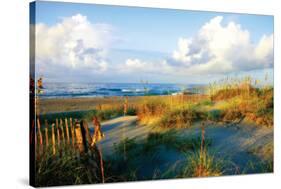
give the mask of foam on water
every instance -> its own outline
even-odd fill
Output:
[[[191,91],[195,88],[203,85],[195,85],[161,84],[153,84],[131,83],[45,83],[43,93],[38,95],[42,98],[63,98],[86,97],[96,97],[119,96],[134,96],[157,95],[181,94],[181,92],[186,90]]]

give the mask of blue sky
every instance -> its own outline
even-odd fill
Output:
[[[190,82],[203,83],[220,78],[228,74],[250,72],[254,77],[264,72],[265,69],[271,71],[273,67],[273,40],[271,43],[273,32],[273,16],[267,16],[240,14],[230,14],[211,12],[128,7],[70,3],[48,2],[39,1],[36,5],[36,25],[44,25],[38,30],[38,47],[38,63],[38,74],[42,75],[51,81],[62,80],[77,80],[76,75],[84,75],[76,72],[85,72],[83,81],[109,81],[126,82],[126,78],[130,77],[132,82],[137,82],[140,78],[145,77],[153,82],[176,82],[185,83],[185,77],[191,77]],[[216,33],[226,37],[226,40],[236,39],[245,45],[240,49],[248,49],[250,58],[254,53],[257,57],[250,60],[245,54],[238,59],[229,55],[240,48],[239,43],[226,44],[217,39],[217,35],[211,36]],[[45,39],[58,44],[63,48],[67,44],[74,44],[73,48],[66,51],[54,53],[58,57],[51,60],[46,55],[53,55],[50,51],[54,50]],[[48,63],[55,67],[58,63],[57,71],[74,75],[73,77],[59,76],[52,73],[55,69],[46,70]],[[57,36],[63,31],[69,35],[72,41]],[[71,23],[81,24],[80,28],[71,30]],[[216,73],[213,66],[221,66],[225,69]],[[155,71],[154,67],[158,67],[165,66],[166,71]],[[222,45],[222,50],[225,54],[218,52],[214,53],[219,45]],[[71,56],[72,66],[66,66],[70,54]],[[85,31],[91,31],[83,37],[83,30],[79,29],[85,26]],[[169,72],[177,72],[178,68],[184,71],[178,75]],[[219,59],[230,64],[224,66],[224,63],[218,63]],[[227,35],[228,30],[238,34]],[[121,69],[126,70],[126,65],[131,67],[126,71],[117,71]],[[252,66],[242,66],[242,61]],[[209,27],[203,28],[207,23],[211,23]],[[192,49],[197,50],[197,54],[192,53]],[[106,45],[99,41],[107,41]],[[89,72],[90,68],[96,71]],[[86,63],[82,60],[92,61]],[[228,23],[234,23],[233,27]],[[201,77],[204,72],[205,78]],[[92,39],[97,38],[98,42]],[[196,45],[202,42],[201,46]],[[210,72],[205,70],[210,68]],[[193,74],[192,70],[197,70]],[[81,50],[77,51],[78,46]],[[78,26],[74,24],[73,28]],[[92,52],[97,54],[87,53]]]

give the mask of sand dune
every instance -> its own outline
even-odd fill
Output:
[[[218,152],[221,157],[226,157],[235,163],[239,167],[244,167],[248,162],[257,160],[257,159],[266,157],[262,153],[260,157],[249,152],[252,150],[261,148],[266,145],[272,145],[273,137],[273,128],[257,127],[256,125],[248,124],[245,122],[240,123],[242,124],[230,127],[223,125],[214,124],[206,126],[206,138],[210,138],[212,141],[211,151]],[[124,116],[107,121],[102,123],[102,130],[105,134],[105,137],[98,145],[102,147],[103,153],[107,155],[114,153],[114,144],[119,142],[127,137],[130,138],[135,138],[138,140],[145,138],[149,132],[154,131],[153,127],[147,126],[139,125],[137,121],[137,116]],[[191,128],[179,129],[179,137],[189,137],[200,136],[201,132],[199,124],[194,124]],[[176,160],[181,161],[184,157],[177,152],[169,151],[169,153],[164,151],[166,157],[170,156],[172,161],[167,163],[173,164]],[[267,158],[272,158],[272,154],[268,154]],[[90,129],[93,133],[93,128]]]

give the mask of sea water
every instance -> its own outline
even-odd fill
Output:
[[[43,88],[43,93],[38,95],[43,98],[64,98],[98,97],[121,96],[136,96],[157,95],[173,95],[180,94],[184,92],[197,93],[202,93],[202,85],[192,84],[154,84],[132,83],[44,83]]]

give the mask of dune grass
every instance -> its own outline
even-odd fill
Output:
[[[215,176],[219,176],[223,175],[224,166],[226,165],[223,159],[216,158],[215,155],[213,155],[209,152],[205,150],[201,152],[198,150],[190,153],[187,157],[187,162],[185,167],[184,167],[180,176],[185,178],[188,177],[200,177]]]
[[[186,156],[183,154],[189,154],[196,151],[200,148],[201,142],[201,138],[197,136],[187,138],[183,137],[179,137],[178,131],[174,130],[168,130],[160,132],[153,132],[148,135],[145,139],[139,140],[132,138],[131,139],[127,138],[123,140],[119,143],[115,145],[115,153],[106,159],[107,165],[107,171],[112,175],[109,177],[114,178],[114,181],[146,180],[165,178],[175,178],[182,177],[182,172],[183,167],[178,167],[178,165],[183,165],[176,162],[173,163],[165,170],[160,171],[158,167],[160,162],[163,162],[163,158],[166,159],[161,154],[167,152],[166,156],[169,156],[169,152],[173,154],[182,154],[182,156]],[[210,147],[212,143],[211,139],[205,138],[205,144],[206,148]],[[146,165],[150,168],[144,173],[139,169],[143,169]],[[190,160],[186,159],[183,163],[188,164]],[[187,176],[192,178],[192,175]]]
[[[228,122],[237,122],[245,119],[262,126],[273,127],[273,89],[270,85],[256,86],[252,83],[250,78],[248,78],[234,80],[224,81],[221,83],[217,82],[215,85],[211,85],[205,90],[210,91],[208,96],[201,95],[193,96],[192,98],[188,95],[171,96],[168,98],[148,99],[142,102],[142,104],[137,107],[137,114],[140,121],[145,124],[157,125],[157,126],[165,128],[183,128],[190,127],[194,122],[199,121]]]
[[[205,87],[205,94],[180,95],[172,96],[171,95],[159,96],[128,97],[128,110],[126,115],[137,115],[140,123],[147,125],[155,125],[164,128],[187,128],[197,121],[231,122],[243,119],[254,122],[258,125],[273,127],[273,94],[274,92],[272,86],[265,84],[260,84],[249,77],[244,78],[227,78],[218,82],[211,83],[210,85]],[[41,120],[47,120],[54,123],[54,118],[59,118],[72,117],[78,119],[85,119],[90,121],[95,114],[101,121],[112,119],[124,115],[124,103],[126,98],[118,97],[113,97],[106,99],[101,99],[102,104],[95,100],[75,100],[79,102],[82,101],[84,105],[91,109],[84,110],[41,114],[40,116]],[[68,108],[75,106],[79,107],[79,105],[70,104]],[[86,104],[88,101],[95,105]],[[65,102],[71,103],[70,99]],[[54,100],[50,102],[56,102]]]
[[[122,116],[124,115],[123,108],[121,107],[108,107],[108,108],[100,110],[97,109],[89,110],[74,111],[68,112],[60,112],[54,113],[42,114],[39,116],[40,120],[47,120],[49,124],[50,123],[54,123],[56,119],[60,119],[71,118],[80,120],[84,119],[82,120],[92,121],[93,116],[97,116],[100,121],[110,120],[111,119]],[[132,107],[129,107],[126,115],[136,115],[136,109]]]
[[[269,141],[269,142],[263,145],[258,146],[254,148],[250,148],[248,151],[248,153],[252,154],[260,158],[261,158],[262,161],[257,163],[258,162],[249,162],[247,166],[245,167],[244,172],[255,170],[260,170],[260,172],[264,173],[273,172],[274,168],[274,164],[273,161],[274,157],[273,156],[274,152],[274,148],[273,141]]]
[[[199,136],[189,137],[180,137],[179,135],[179,131],[173,129],[169,130],[149,133],[145,140],[138,141],[137,142],[135,138],[126,138],[119,143],[115,145],[115,152],[119,154],[125,153],[124,152],[124,146],[126,146],[126,152],[129,153],[133,152],[134,154],[137,149],[141,154],[150,154],[158,150],[156,149],[161,145],[168,149],[173,149],[183,153],[200,148],[201,139]],[[212,141],[208,138],[205,139],[205,144],[207,147],[211,146]]]
[[[100,168],[98,163],[99,161],[97,155],[97,149],[92,149],[90,153],[77,156],[77,153],[69,148],[63,147],[62,146],[60,155],[59,153],[54,156],[51,149],[45,150],[44,154],[39,156],[38,151],[36,157],[37,157],[36,161],[35,172],[35,184],[37,187],[46,186],[52,186],[67,185],[91,183],[101,183],[101,179]]]

